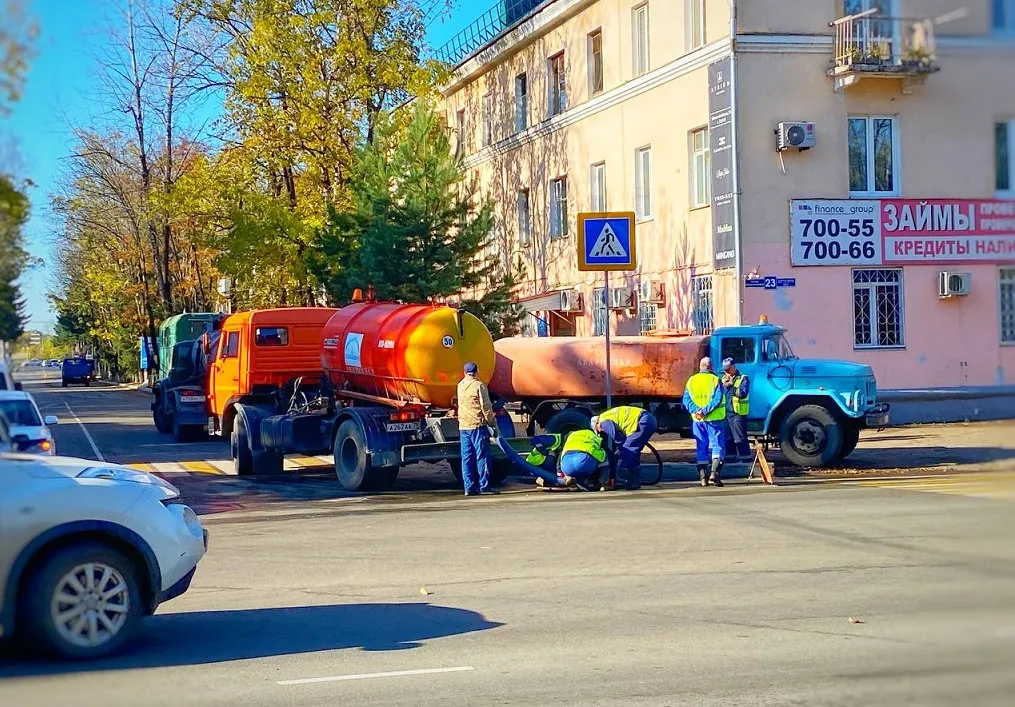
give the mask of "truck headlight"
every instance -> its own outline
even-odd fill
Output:
[[[865,408],[866,402],[866,393],[862,390],[857,390],[855,396],[855,410],[859,411]]]

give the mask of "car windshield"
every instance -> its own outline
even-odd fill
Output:
[[[21,426],[36,427],[42,426],[42,423],[34,405],[28,399],[15,399],[13,400],[0,400],[0,411],[7,419],[11,425]]]
[[[763,360],[773,362],[796,360],[798,358],[794,353],[789,343],[781,333],[765,337],[763,349]]]

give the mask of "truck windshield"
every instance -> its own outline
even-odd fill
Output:
[[[763,360],[769,362],[777,362],[794,360],[798,358],[794,353],[789,343],[782,334],[776,334],[765,337],[763,348]]]

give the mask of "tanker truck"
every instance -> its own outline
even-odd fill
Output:
[[[448,461],[457,477],[461,473],[457,420],[450,414],[465,362],[475,361],[482,381],[489,382],[496,360],[492,337],[481,321],[470,313],[445,306],[366,302],[335,309],[318,333],[318,371],[311,373],[309,362],[289,371],[289,381],[231,399],[227,425],[234,465],[238,474],[281,474],[285,454],[333,455],[336,476],[342,488],[353,491],[382,490],[391,486],[403,464]],[[493,480],[502,480],[511,466],[501,450],[494,445]],[[513,423],[505,412],[498,416],[498,429],[505,438],[513,438]],[[527,452],[528,439],[509,440],[512,448]],[[242,351],[246,338],[240,338],[238,357],[241,361],[255,358]]]
[[[877,383],[871,366],[846,361],[802,359],[795,355],[781,327],[771,325],[764,316],[758,325],[723,327],[706,336],[668,335],[613,338],[611,349],[612,404],[632,404],[651,410],[658,419],[660,432],[689,432],[691,419],[681,403],[687,379],[697,371],[700,358],[710,356],[719,375],[720,362],[729,356],[750,379],[748,433],[766,443],[777,444],[789,462],[802,467],[824,467],[845,458],[856,448],[862,428],[882,428],[888,423],[889,405],[877,403]],[[525,416],[530,437],[539,429],[551,434],[588,426],[590,417],[606,408],[604,338],[547,338],[513,337],[496,341],[497,364],[489,390],[509,402],[508,407]]]

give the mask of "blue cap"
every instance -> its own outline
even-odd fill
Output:
[[[722,366],[724,370],[728,368],[734,364],[734,362],[733,358],[728,357],[722,360]]]
[[[464,372],[467,374],[474,375],[478,373],[478,365],[474,362],[467,362],[464,367]]]

